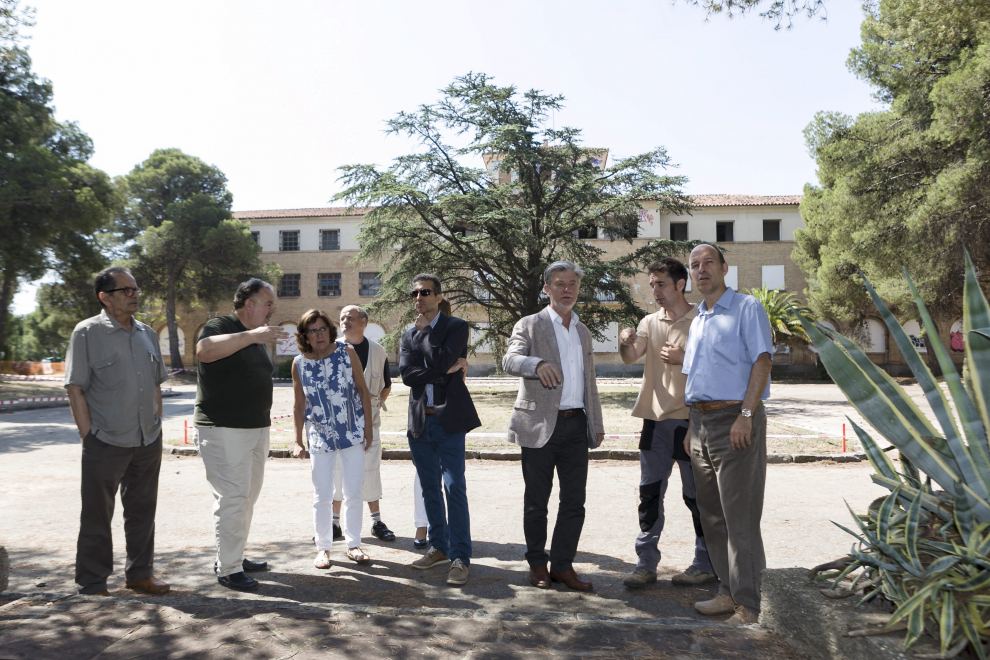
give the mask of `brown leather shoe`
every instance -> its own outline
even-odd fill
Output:
[[[546,566],[537,566],[535,567],[531,567],[529,574],[529,582],[534,586],[538,588],[545,589],[549,588],[551,583],[550,575]]]
[[[549,574],[551,581],[564,583],[570,589],[581,591],[588,591],[592,590],[593,586],[591,582],[582,581],[572,568],[571,570],[560,572],[550,571]]]
[[[163,595],[169,592],[170,586],[166,583],[152,576],[143,580],[135,581],[125,581],[126,588],[142,591],[154,595]]]
[[[102,590],[91,595],[105,596],[109,596],[111,595],[109,591],[107,590]]]

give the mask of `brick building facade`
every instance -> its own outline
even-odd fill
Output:
[[[234,216],[250,224],[252,234],[263,250],[261,256],[266,263],[278,262],[285,276],[276,286],[278,293],[277,311],[271,322],[290,328],[305,310],[315,307],[325,309],[334,319],[345,305],[370,303],[377,293],[378,264],[354,262],[358,251],[357,238],[365,209],[320,208],[237,212]],[[589,238],[611,256],[637,248],[653,238],[717,242],[724,249],[730,268],[727,283],[738,290],[767,286],[797,293],[802,300],[806,277],[790,256],[794,247],[794,231],[803,226],[799,212],[800,196],[695,195],[696,209],[688,216],[661,215],[648,205],[640,213],[639,237],[630,243],[602,238]],[[866,343],[872,359],[894,373],[903,373],[905,362],[880,321],[871,318],[866,335],[873,338]],[[215,310],[187,309],[179,311],[180,341],[186,365],[194,364],[195,339],[206,321],[213,316],[231,313],[229,307]],[[618,327],[613,325],[606,333],[606,340],[595,344],[598,375],[640,375],[643,365],[624,366],[618,353]],[[806,347],[778,347],[774,370],[808,376],[815,375],[815,356]],[[635,299],[646,314],[656,309],[646,274],[629,281]],[[470,359],[472,375],[492,372],[492,356],[482,348]],[[395,319],[372,319],[368,334],[374,339],[394,330]],[[288,344],[276,350],[275,361],[287,360],[294,348]],[[167,357],[167,329],[159,327],[164,353]],[[952,345],[950,329],[946,327],[942,338],[947,347]],[[687,294],[692,303],[701,300],[695,292]],[[471,310],[457,310],[458,314],[470,319]]]

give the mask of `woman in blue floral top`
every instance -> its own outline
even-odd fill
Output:
[[[367,563],[370,559],[361,549],[362,502],[361,497],[364,472],[364,453],[371,446],[373,439],[373,425],[365,422],[365,411],[371,411],[371,400],[365,379],[359,370],[356,378],[351,367],[361,363],[353,348],[343,342],[337,342],[337,328],[324,311],[312,309],[303,314],[297,325],[296,341],[302,355],[296,357],[293,364],[295,446],[292,456],[304,458],[309,454],[314,488],[314,521],[318,554],[313,565],[318,568],[330,568],[329,554],[333,539],[333,504],[335,459],[339,454],[343,480],[343,528],[348,558],[359,563]],[[307,444],[303,442],[304,430]]]

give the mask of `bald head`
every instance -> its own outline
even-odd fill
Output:
[[[356,305],[348,305],[341,310],[339,319],[341,332],[348,343],[353,344],[360,344],[364,338],[364,332],[368,324],[368,314],[364,309]]]

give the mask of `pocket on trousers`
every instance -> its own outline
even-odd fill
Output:
[[[652,442],[656,423],[654,420],[644,419],[643,428],[640,435],[640,439],[638,448],[642,451],[649,451],[652,447]]]

